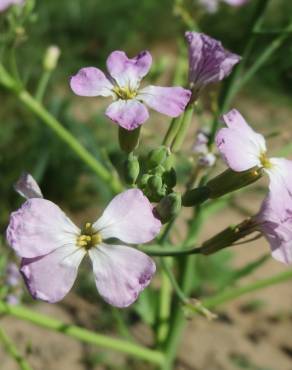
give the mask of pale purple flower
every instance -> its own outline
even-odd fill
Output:
[[[4,11],[8,8],[13,5],[19,5],[23,4],[25,0],[0,0],[0,12]]]
[[[6,299],[6,301],[9,305],[13,305],[14,306],[19,304],[20,302],[20,296],[21,295],[12,293],[7,295],[5,301]]]
[[[211,152],[209,152],[205,154],[201,154],[198,159],[198,162],[201,167],[204,167],[209,168],[214,166],[216,162],[216,156]]]
[[[177,117],[183,112],[190,98],[191,92],[181,87],[170,87],[148,86],[140,89],[140,83],[142,79],[148,72],[152,63],[152,59],[151,54],[147,51],[143,51],[130,60],[123,51],[114,51],[109,56],[106,63],[108,74],[104,74],[100,69],[93,67],[88,67],[80,69],[78,73],[70,79],[70,84],[71,88],[75,94],[82,96],[93,97],[100,96],[113,98],[114,102],[110,104],[106,111],[106,116],[120,126],[127,130],[133,130],[145,122],[149,117],[148,110],[144,104],[157,111],[172,117]]]
[[[97,289],[106,302],[118,307],[125,307],[133,303],[137,298],[139,294],[150,282],[156,268],[152,259],[140,251],[124,244],[136,244],[145,243],[151,240],[159,233],[161,226],[160,221],[154,217],[151,204],[139,189],[130,189],[114,197],[98,220],[93,223],[86,223],[81,230],[67,217],[57,205],[48,200],[40,198],[32,198],[27,200],[18,211],[12,213],[7,231],[7,239],[9,244],[22,259],[21,272],[32,297],[53,303],[59,301],[68,293],[75,281],[79,265],[84,257],[88,255],[92,263]],[[117,240],[117,244],[112,243],[113,238]]]
[[[224,49],[220,41],[218,41],[204,34],[195,32],[186,32],[185,35],[188,43],[189,59],[189,83],[193,93],[192,101],[196,99],[201,89],[211,83],[215,83],[221,81],[230,74],[234,66],[240,61],[241,57]]]
[[[282,188],[280,193],[278,192],[270,192],[263,203],[260,211],[254,218],[260,230],[264,235],[270,244],[273,258],[283,263],[289,264],[292,263],[292,198],[285,188]]]
[[[270,178],[270,190],[276,193],[284,188],[287,189],[288,193],[292,196],[292,161],[282,158],[268,158],[266,145],[264,137],[260,134],[256,133],[246,122],[239,112],[234,109],[223,116],[223,120],[227,126],[219,130],[215,139],[217,147],[223,159],[230,168],[234,171],[241,172],[256,167],[263,168]]]

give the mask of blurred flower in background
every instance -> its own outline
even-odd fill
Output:
[[[204,7],[208,13],[215,13],[218,9],[221,2],[223,2],[234,7],[243,5],[249,1],[250,0],[199,0],[200,5]]]
[[[0,12],[4,11],[10,7],[12,5],[18,5],[23,4],[25,0],[0,0]]]

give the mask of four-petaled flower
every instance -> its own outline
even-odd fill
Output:
[[[23,4],[25,0],[0,0],[0,12],[4,11],[8,8],[13,5],[18,5]]]
[[[61,300],[70,290],[76,279],[78,268],[85,255],[89,256],[92,262],[97,289],[102,297],[110,304],[119,307],[125,307],[131,304],[136,300],[138,295],[150,282],[156,268],[152,259],[145,254],[138,250],[122,244],[137,244],[149,242],[159,233],[161,226],[160,221],[154,217],[151,204],[139,189],[127,190],[113,198],[99,219],[93,223],[86,223],[81,230],[70,220],[56,204],[40,197],[39,187],[31,178],[25,179],[25,174],[16,187],[27,199],[20,209],[12,213],[7,231],[7,239],[9,244],[22,259],[21,272],[32,296],[52,303]]]
[[[282,189],[281,193],[274,192],[270,192],[263,203],[260,212],[254,217],[259,229],[267,239],[271,247],[273,258],[283,263],[290,264],[292,263],[292,199],[289,193],[284,189]]]
[[[108,73],[107,77],[100,69],[93,67],[82,68],[70,81],[70,85],[75,94],[82,96],[94,97],[98,96],[111,97],[115,100],[106,110],[106,116],[126,130],[133,130],[145,122],[149,117],[149,113],[144,103],[154,110],[172,117],[177,117],[183,112],[190,98],[191,92],[181,87],[160,87],[151,85],[139,90],[140,83],[142,79],[148,72],[152,63],[152,59],[151,54],[147,51],[142,52],[130,60],[123,51],[114,51],[109,56],[106,62]]]
[[[188,43],[189,63],[189,81],[190,87],[193,91],[192,100],[196,100],[201,89],[211,83],[215,83],[221,81],[230,74],[234,66],[240,61],[241,57],[224,49],[220,42],[204,34],[195,32],[186,32],[185,36]]]
[[[292,197],[292,161],[282,158],[268,158],[266,145],[264,137],[260,134],[256,133],[246,122],[239,112],[234,109],[223,116],[223,120],[227,126],[219,130],[216,136],[216,145],[223,159],[230,168],[234,171],[241,172],[256,167],[263,168],[270,178],[270,190],[277,194],[285,189]]]

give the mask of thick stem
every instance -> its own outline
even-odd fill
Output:
[[[129,355],[158,365],[162,365],[164,361],[164,354],[158,351],[149,349],[133,343],[124,340],[113,338],[90,331],[77,326],[68,324],[45,315],[37,313],[27,308],[20,306],[12,306],[8,305],[3,302],[0,302],[0,314],[8,314],[22,320],[30,322],[44,328],[61,333],[79,340],[88,343],[107,349],[118,351]]]
[[[180,150],[188,131],[189,127],[191,123],[194,110],[193,106],[191,105],[189,106],[188,106],[184,113],[181,124],[172,145],[171,149],[173,152],[177,152]]]

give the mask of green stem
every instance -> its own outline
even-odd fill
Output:
[[[83,147],[73,135],[63,127],[61,123],[53,116],[33,97],[26,91],[21,89],[18,84],[7,72],[0,63],[0,83],[15,94],[24,105],[28,109],[41,119],[43,123],[47,125],[58,137],[61,140],[68,145],[74,153],[90,167],[103,182],[107,184],[114,193],[118,193],[122,190],[122,186],[119,180],[114,176],[100,163],[93,156],[87,149]]]
[[[174,308],[173,317],[171,328],[165,346],[165,353],[166,357],[162,370],[171,370],[177,353],[177,348],[180,342],[180,340],[186,324],[183,311],[178,300]],[[192,287],[192,279],[194,263],[194,256],[190,256],[183,260],[182,269],[181,291],[184,296],[188,297],[191,291]],[[202,220],[202,213],[199,207],[196,210],[196,216],[191,227],[193,235],[192,236],[193,239],[198,236]]]
[[[160,276],[161,276],[160,298],[159,311],[159,321],[157,329],[157,341],[158,345],[162,345],[165,341],[167,337],[169,330],[169,322],[171,310],[172,285],[167,275],[163,266],[171,264],[172,262],[165,258],[160,260],[162,268]]]
[[[18,351],[14,344],[7,335],[1,327],[0,330],[0,340],[6,350],[10,355],[18,364],[20,369],[23,370],[32,370],[32,369],[28,363],[21,355]]]
[[[222,293],[210,298],[205,299],[203,302],[204,306],[210,309],[214,308],[227,302],[235,299],[243,295],[265,288],[274,285],[284,282],[288,280],[292,279],[292,271],[289,270],[272,277],[257,281],[248,285],[236,288]]]
[[[163,141],[163,145],[170,147],[172,143],[178,132],[182,122],[183,116],[184,115],[179,116],[179,117],[172,119],[168,130]]]
[[[182,145],[184,141],[188,130],[191,123],[194,110],[194,109],[193,105],[187,107],[184,113],[181,124],[178,131],[172,144],[171,149],[174,152],[178,152],[181,148]]]
[[[83,342],[89,343],[107,349],[118,351],[149,362],[158,365],[162,365],[164,361],[164,354],[158,351],[149,349],[133,343],[124,340],[113,338],[90,331],[74,325],[67,324],[63,322],[35,312],[27,308],[20,306],[12,306],[8,305],[3,302],[0,302],[0,314],[8,314],[22,320],[27,321],[47,329],[54,331],[59,332]]]
[[[44,96],[47,86],[51,76],[51,70],[44,70],[38,84],[37,89],[35,94],[35,98],[40,104],[43,100]]]

